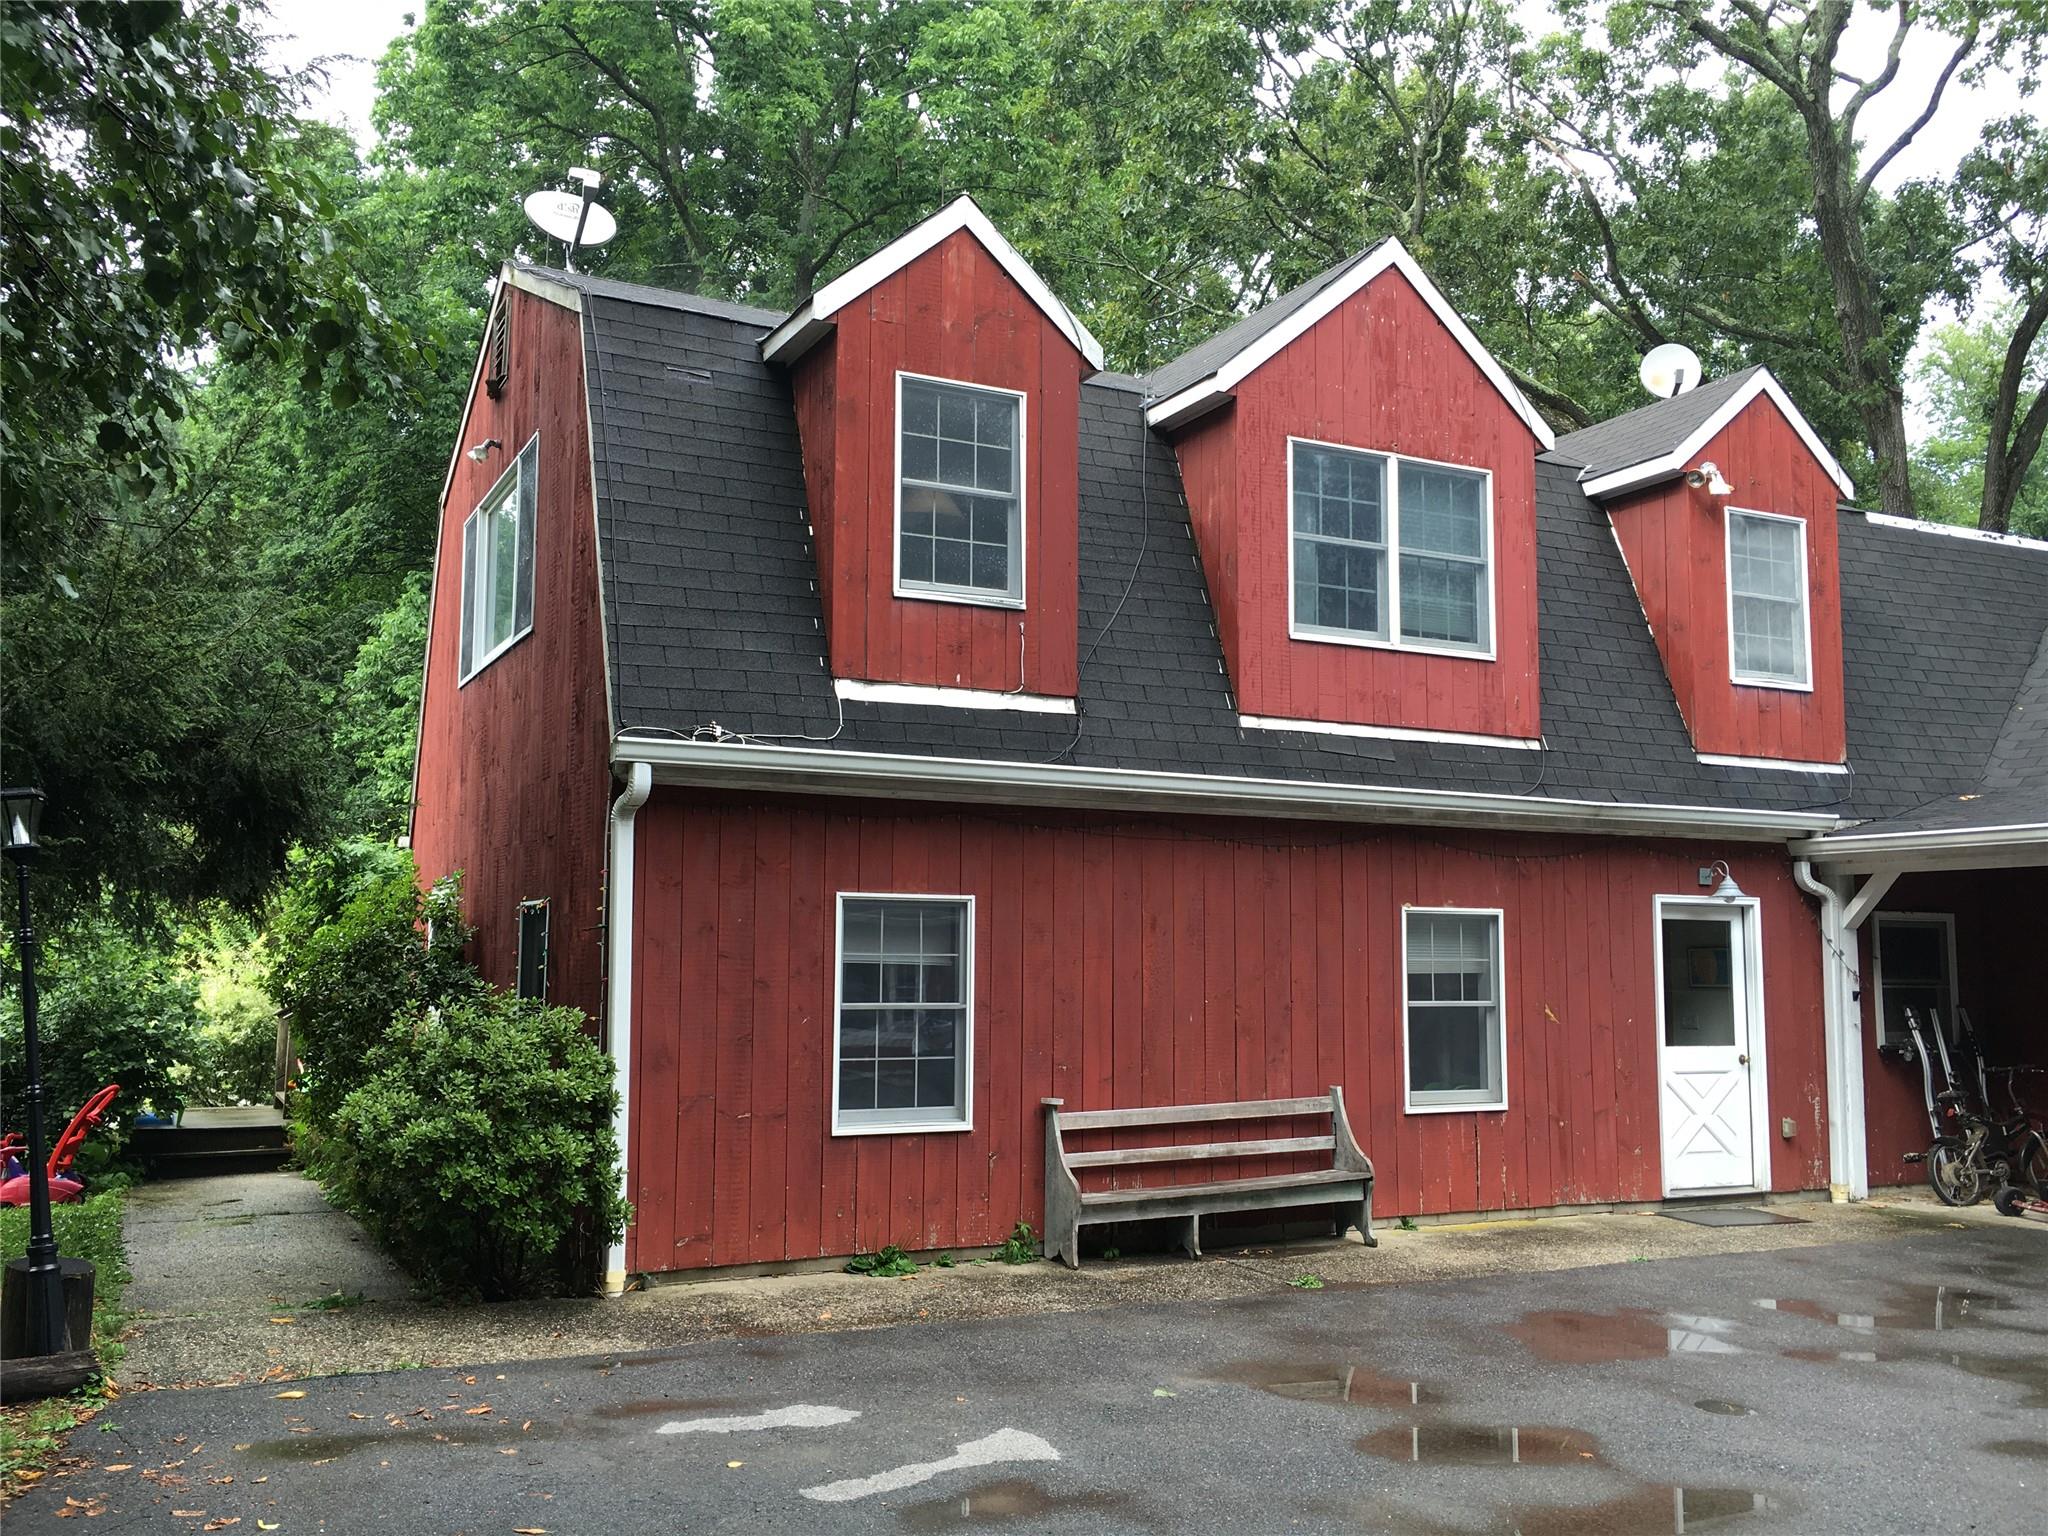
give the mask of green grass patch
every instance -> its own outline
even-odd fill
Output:
[[[103,1368],[110,1368],[124,1353],[118,1337],[127,1318],[121,1309],[122,1292],[129,1277],[122,1238],[122,1201],[120,1190],[108,1190],[52,1209],[53,1227],[62,1256],[88,1259],[96,1265],[93,1343]],[[62,1448],[63,1437],[107,1403],[107,1388],[92,1385],[73,1395],[0,1409],[0,1490],[14,1493],[34,1481],[43,1464]],[[25,1208],[0,1209],[0,1256],[10,1260],[26,1254],[29,1212]]]

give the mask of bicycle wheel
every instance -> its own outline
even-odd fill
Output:
[[[2030,1132],[2016,1148],[2010,1176],[2012,1183],[2024,1189],[2030,1188],[2036,1199],[2048,1200],[2048,1141],[2038,1131]]]
[[[1931,1148],[1925,1160],[1929,1185],[1939,1200],[1952,1207],[1962,1207],[1976,1204],[1984,1194],[1980,1173],[1961,1148],[1951,1143],[1941,1142]]]

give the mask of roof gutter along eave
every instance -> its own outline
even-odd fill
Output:
[[[1812,835],[1792,842],[1789,847],[1795,857],[1825,863],[1851,859],[1897,857],[1904,859],[1929,856],[2035,850],[2048,862],[2048,821],[1975,828],[1885,832],[1859,832],[1852,829]]]
[[[1789,837],[1821,835],[1843,824],[1834,814],[1522,797],[1516,795],[1003,761],[993,761],[752,744],[697,742],[627,735],[613,739],[613,766],[651,765],[657,783],[882,798],[950,799],[979,804],[1052,805],[1078,809],[1147,809],[1180,813],[1471,826],[1643,836],[1716,835],[1745,841],[1781,843]]]

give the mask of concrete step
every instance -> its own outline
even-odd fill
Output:
[[[214,1126],[141,1126],[132,1130],[128,1146],[137,1155],[148,1157],[237,1150],[264,1151],[283,1148],[287,1145],[284,1125],[256,1123]]]
[[[234,1147],[196,1150],[187,1148],[143,1154],[143,1159],[148,1176],[160,1179],[202,1177],[275,1171],[289,1160],[290,1148],[280,1145],[272,1147]]]

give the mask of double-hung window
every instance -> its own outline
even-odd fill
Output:
[[[533,436],[464,524],[459,679],[466,681],[532,629],[533,617],[535,502],[537,487],[538,434]]]
[[[1292,601],[1291,632],[1300,637],[1486,655],[1491,653],[1491,484],[1487,472],[1295,439],[1290,441]]]
[[[973,898],[842,894],[838,901],[838,975],[833,1128],[835,1133],[967,1129],[970,1123]]]
[[[1023,602],[1024,396],[1011,392],[899,373],[898,384],[897,590],[899,594],[1014,606]]]
[[[1874,922],[1880,1041],[1887,1043],[1911,1041],[1905,1015],[1910,1008],[1919,1020],[1930,1049],[1936,1021],[1950,1042],[1960,1040],[1954,978],[1954,919],[1948,914],[1905,914],[1879,913]]]
[[[1728,577],[1731,679],[1738,683],[1799,689],[1811,688],[1805,522],[1797,518],[1732,509],[1727,512],[1726,556]]]
[[[1502,917],[1498,911],[1411,908],[1404,911],[1405,1035],[1408,1110],[1412,1111],[1505,1109]]]

